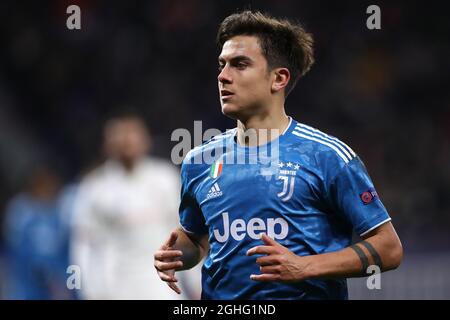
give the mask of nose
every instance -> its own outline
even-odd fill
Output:
[[[231,76],[229,72],[229,68],[226,64],[221,71],[218,76],[218,81],[221,83],[225,83],[229,84],[233,81],[232,80]]]

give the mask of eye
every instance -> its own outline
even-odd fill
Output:
[[[236,68],[240,70],[244,70],[247,66],[247,64],[245,63],[241,63],[243,62],[239,63],[236,65]]]

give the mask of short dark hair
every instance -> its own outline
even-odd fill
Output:
[[[103,125],[103,132],[107,131],[113,124],[120,123],[126,121],[132,121],[140,125],[146,132],[150,133],[150,131],[146,119],[143,114],[140,110],[132,106],[122,106],[118,108],[112,109],[106,116]]]
[[[225,42],[233,37],[240,35],[248,35],[257,37],[263,54],[267,61],[269,68],[285,67],[291,72],[291,79],[286,87],[286,96],[291,92],[300,77],[307,73],[314,63],[313,46],[313,39],[311,34],[306,32],[300,24],[292,22],[286,19],[278,19],[262,13],[258,11],[254,12],[248,10],[233,14],[225,18],[220,25],[217,35],[217,44],[221,50]]]

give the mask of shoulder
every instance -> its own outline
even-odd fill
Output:
[[[181,167],[181,176],[182,180],[189,180],[199,176],[206,171],[204,170],[210,167],[215,160],[215,158],[224,152],[227,144],[236,133],[236,128],[233,128],[213,137],[207,141],[189,151],[183,161]]]
[[[5,224],[7,228],[20,229],[27,221],[31,220],[33,215],[30,209],[32,205],[30,198],[26,193],[22,192],[15,196],[7,203],[5,215]]]
[[[22,192],[15,196],[7,203],[6,207],[6,211],[9,212],[15,212],[23,210],[28,206],[30,200],[28,195],[26,193]]]
[[[310,161],[323,168],[327,168],[331,167],[335,169],[344,167],[354,159],[358,157],[349,145],[336,137],[311,126],[297,122],[295,127],[291,133],[292,137],[292,143],[298,147],[298,151],[310,158]]]
[[[230,138],[236,134],[236,128],[225,131],[220,134],[213,137],[207,141],[200,145],[194,148],[188,152],[182,164],[183,166],[193,164],[211,164],[209,160],[205,158],[205,154],[206,155],[210,156],[213,150],[223,150]]]
[[[85,173],[80,182],[80,186],[84,187],[95,184],[100,180],[104,179],[103,178],[106,174],[110,165],[107,161],[91,169]]]
[[[157,172],[163,174],[167,174],[171,175],[178,174],[178,168],[168,160],[161,158],[153,156],[147,156],[142,162],[145,168],[152,172],[156,171]]]
[[[108,185],[108,181],[111,176],[111,172],[114,171],[114,164],[110,161],[106,160],[106,161],[94,167],[90,168],[90,170],[85,172],[83,176],[82,176],[78,185],[77,198],[81,198],[83,199],[88,198],[92,198],[99,190],[103,190]]]

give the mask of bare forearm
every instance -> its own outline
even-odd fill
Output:
[[[177,228],[176,231],[178,235],[178,239],[174,248],[174,249],[182,251],[181,261],[183,262],[183,267],[178,270],[186,270],[191,268],[198,264],[203,258],[207,252],[208,249],[204,239],[190,236],[181,228]]]
[[[402,259],[403,251],[400,241],[390,221],[377,228],[364,236],[363,242],[354,245],[337,252],[306,256],[298,256],[286,247],[280,244],[263,233],[261,238],[265,244],[250,248],[247,252],[248,257],[258,254],[266,255],[256,259],[256,263],[260,266],[260,270],[261,274],[251,274],[250,279],[257,281],[271,281],[294,282],[302,281],[315,278],[343,278],[363,276],[367,276],[367,267],[371,265],[378,265],[381,271],[386,271],[398,267]]]
[[[337,252],[328,253],[305,257],[309,260],[308,267],[306,271],[306,278],[345,278],[367,276],[367,275],[363,270],[362,264],[357,254],[351,248],[347,248]]]
[[[306,257],[308,260],[309,258],[306,278],[323,278],[346,277],[357,277],[367,276],[372,273],[367,271],[367,267],[371,265],[377,265],[382,272],[397,268],[400,263],[402,254],[401,244],[395,240],[380,234],[376,234],[356,244],[352,247],[349,247],[337,252],[329,253]]]

